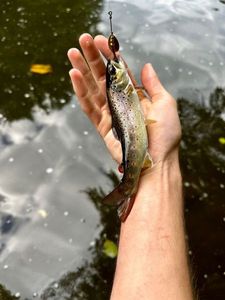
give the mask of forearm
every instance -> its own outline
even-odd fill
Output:
[[[152,300],[150,299],[168,300],[172,299],[187,300],[192,299],[192,295],[185,242],[185,236],[183,222],[183,214],[182,183],[177,155],[171,159],[160,163],[155,166],[149,174],[143,176],[140,182],[140,187],[131,212],[125,223],[121,227],[118,257],[115,278],[112,291],[111,300],[135,299]]]

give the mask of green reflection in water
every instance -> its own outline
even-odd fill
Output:
[[[85,262],[85,264],[75,272],[70,272],[63,277],[57,284],[57,289],[54,283],[45,291],[41,297],[42,300],[53,299],[95,299],[102,300],[109,299],[111,290],[111,287],[114,275],[115,263],[115,258],[110,258],[103,253],[103,248],[105,240],[108,239],[116,243],[117,243],[120,223],[116,213],[116,209],[102,204],[102,200],[105,196],[105,194],[101,187],[97,188],[87,188],[86,193],[99,211],[101,221],[99,225],[101,229],[100,235],[89,249],[92,254],[93,258],[90,262]],[[113,186],[115,186],[120,182],[114,172],[104,173],[112,182]]]
[[[0,113],[10,120],[27,117],[31,117],[31,110],[35,104],[48,110],[52,108],[60,108],[69,98],[71,88],[69,79],[67,74],[70,68],[70,64],[67,58],[67,50],[71,47],[77,47],[77,42],[80,34],[87,31],[96,34],[96,25],[98,21],[102,3],[101,1],[74,1],[66,0],[62,1],[52,0],[29,1],[30,0],[9,0],[0,2],[0,79],[1,84],[0,95]],[[35,63],[40,64],[51,64],[53,68],[53,73],[46,75],[31,74],[30,70],[30,66]]]
[[[0,299],[3,300],[12,300],[19,299],[17,296],[17,299],[14,295],[13,297],[9,291],[7,291],[0,283]]]

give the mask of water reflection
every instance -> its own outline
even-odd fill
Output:
[[[12,120],[25,117],[31,117],[31,113],[34,105],[38,105],[46,110],[54,108],[60,108],[68,101],[71,95],[70,90],[70,83],[67,76],[70,66],[66,54],[68,49],[72,46],[77,46],[78,38],[80,34],[87,31],[96,34],[95,25],[99,20],[99,15],[101,8],[101,1],[64,1],[63,4],[59,2],[42,0],[36,2],[24,0],[21,2],[9,0],[0,2],[0,32],[1,40],[0,57],[1,63],[0,80],[1,84],[0,95],[1,106],[0,111],[8,120]],[[30,66],[35,63],[44,64],[50,64],[53,69],[53,74],[42,75],[32,74],[30,71]],[[46,103],[45,98],[48,98],[50,103]]]
[[[100,199],[108,188],[108,179],[117,180],[113,173],[107,176],[102,170],[114,169],[115,166],[95,130],[82,113],[76,100],[71,97],[71,89],[67,73],[70,67],[66,55],[67,49],[77,44],[78,37],[83,31],[109,33],[107,10],[112,9],[114,16],[114,30],[117,34],[124,56],[137,77],[141,68],[145,62],[151,61],[167,89],[180,99],[179,105],[183,126],[183,136],[181,156],[186,204],[186,217],[190,246],[189,253],[194,263],[197,284],[203,299],[223,299],[224,291],[223,279],[225,275],[223,233],[225,221],[225,214],[223,200],[225,180],[224,175],[224,90],[216,87],[224,85],[225,69],[225,31],[223,27],[225,8],[221,1],[166,1],[131,1],[127,2],[113,1],[104,5],[99,1],[63,1],[41,1],[34,3],[24,0],[20,3],[9,0],[0,3],[0,31],[1,35],[0,62],[1,69],[0,74],[1,87],[0,94],[0,208],[1,230],[0,243],[0,299],[15,299],[3,286],[22,299],[73,299],[93,299],[93,290],[97,299],[107,299],[110,292],[114,270],[115,260],[105,256],[102,251],[105,238],[117,242],[118,221],[114,211],[102,205]],[[46,75],[31,74],[29,70],[32,63],[52,64],[53,73]]]

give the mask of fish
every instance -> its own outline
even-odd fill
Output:
[[[123,59],[114,53],[114,58],[108,60],[106,68],[106,91],[108,103],[112,118],[112,128],[116,138],[120,141],[122,150],[122,161],[121,166],[123,170],[123,176],[121,181],[115,189],[104,198],[103,202],[107,204],[118,206],[118,214],[121,221],[124,222],[129,214],[132,208],[137,190],[140,176],[142,169],[144,169],[152,166],[153,162],[148,149],[148,137],[145,119],[142,110],[138,93],[130,77]]]

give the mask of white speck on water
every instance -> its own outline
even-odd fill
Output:
[[[28,258],[28,262],[31,263],[32,262],[32,258]]]
[[[4,265],[3,269],[6,270],[8,269],[8,265]]]
[[[48,227],[48,223],[45,223],[43,224],[45,228]]]
[[[59,262],[62,262],[62,258],[60,256],[58,259]]]
[[[41,148],[39,149],[38,150],[39,153],[43,153],[43,149]]]
[[[210,61],[209,64],[209,66],[213,66],[213,62]]]
[[[149,28],[149,24],[147,23],[143,26],[145,26],[145,28]]]
[[[32,210],[32,208],[30,207],[28,208],[26,208],[26,213],[30,213]]]
[[[208,278],[208,275],[206,274],[203,275],[204,278]]]
[[[169,66],[165,66],[164,70],[165,69],[167,72],[169,70]]]
[[[181,73],[184,71],[182,70],[184,69],[180,68],[177,70]]]
[[[224,64],[221,60],[220,65],[220,66],[224,66]]]
[[[207,37],[210,35],[207,33],[205,33],[204,36]]]
[[[192,75],[192,71],[188,71],[188,75],[191,76]]]
[[[36,212],[43,218],[47,218],[48,214],[48,212],[47,211],[43,209],[40,209]]]
[[[38,295],[35,291],[33,294],[33,298],[37,297]]]
[[[55,32],[54,31],[53,36],[57,37],[59,35],[57,34],[59,33]]]
[[[83,133],[84,135],[88,135],[88,131],[84,131]]]
[[[209,197],[208,196],[208,193],[203,193],[202,197],[205,198]]]
[[[14,160],[13,156],[12,158],[11,156],[8,161],[11,162],[15,161]]]
[[[17,10],[17,12],[21,12],[20,11],[24,10],[24,7],[18,7]]]
[[[71,8],[66,8],[66,12],[69,13],[71,10]]]
[[[10,220],[9,218],[7,221],[6,219],[6,224],[11,224],[12,222],[11,218]]]
[[[221,189],[224,189],[225,185],[221,183],[220,186]]]
[[[30,53],[28,51],[24,51],[24,55],[28,55]]]
[[[187,187],[191,186],[190,185],[190,183],[188,182],[184,182],[184,186]]]
[[[64,99],[60,99],[60,103],[62,103],[62,104],[66,103],[66,100]]]
[[[0,119],[4,117],[2,116],[4,115],[0,114]]]
[[[83,218],[81,218],[80,221],[81,223],[85,223],[86,220]]]
[[[53,168],[47,168],[46,171],[47,174],[51,174],[53,172]]]
[[[76,108],[76,104],[72,103],[74,104],[71,104],[72,109],[73,108]]]
[[[56,290],[59,286],[59,285],[56,281],[56,284],[55,282],[53,286]]]
[[[64,216],[68,216],[69,214],[68,210],[67,212],[66,210],[64,213]]]
[[[95,244],[95,240],[93,241],[91,241],[89,245],[90,247],[94,247],[96,243]]]
[[[82,145],[78,145],[78,149],[82,149],[84,147]]]
[[[20,297],[20,293],[18,291],[16,294],[15,292],[15,297],[18,298]]]
[[[4,42],[6,39],[6,37],[2,37],[1,42]]]
[[[30,94],[29,93],[25,93],[24,96],[25,98],[29,98],[30,96]]]
[[[71,237],[69,240],[70,245],[72,242],[73,244],[73,239]]]

